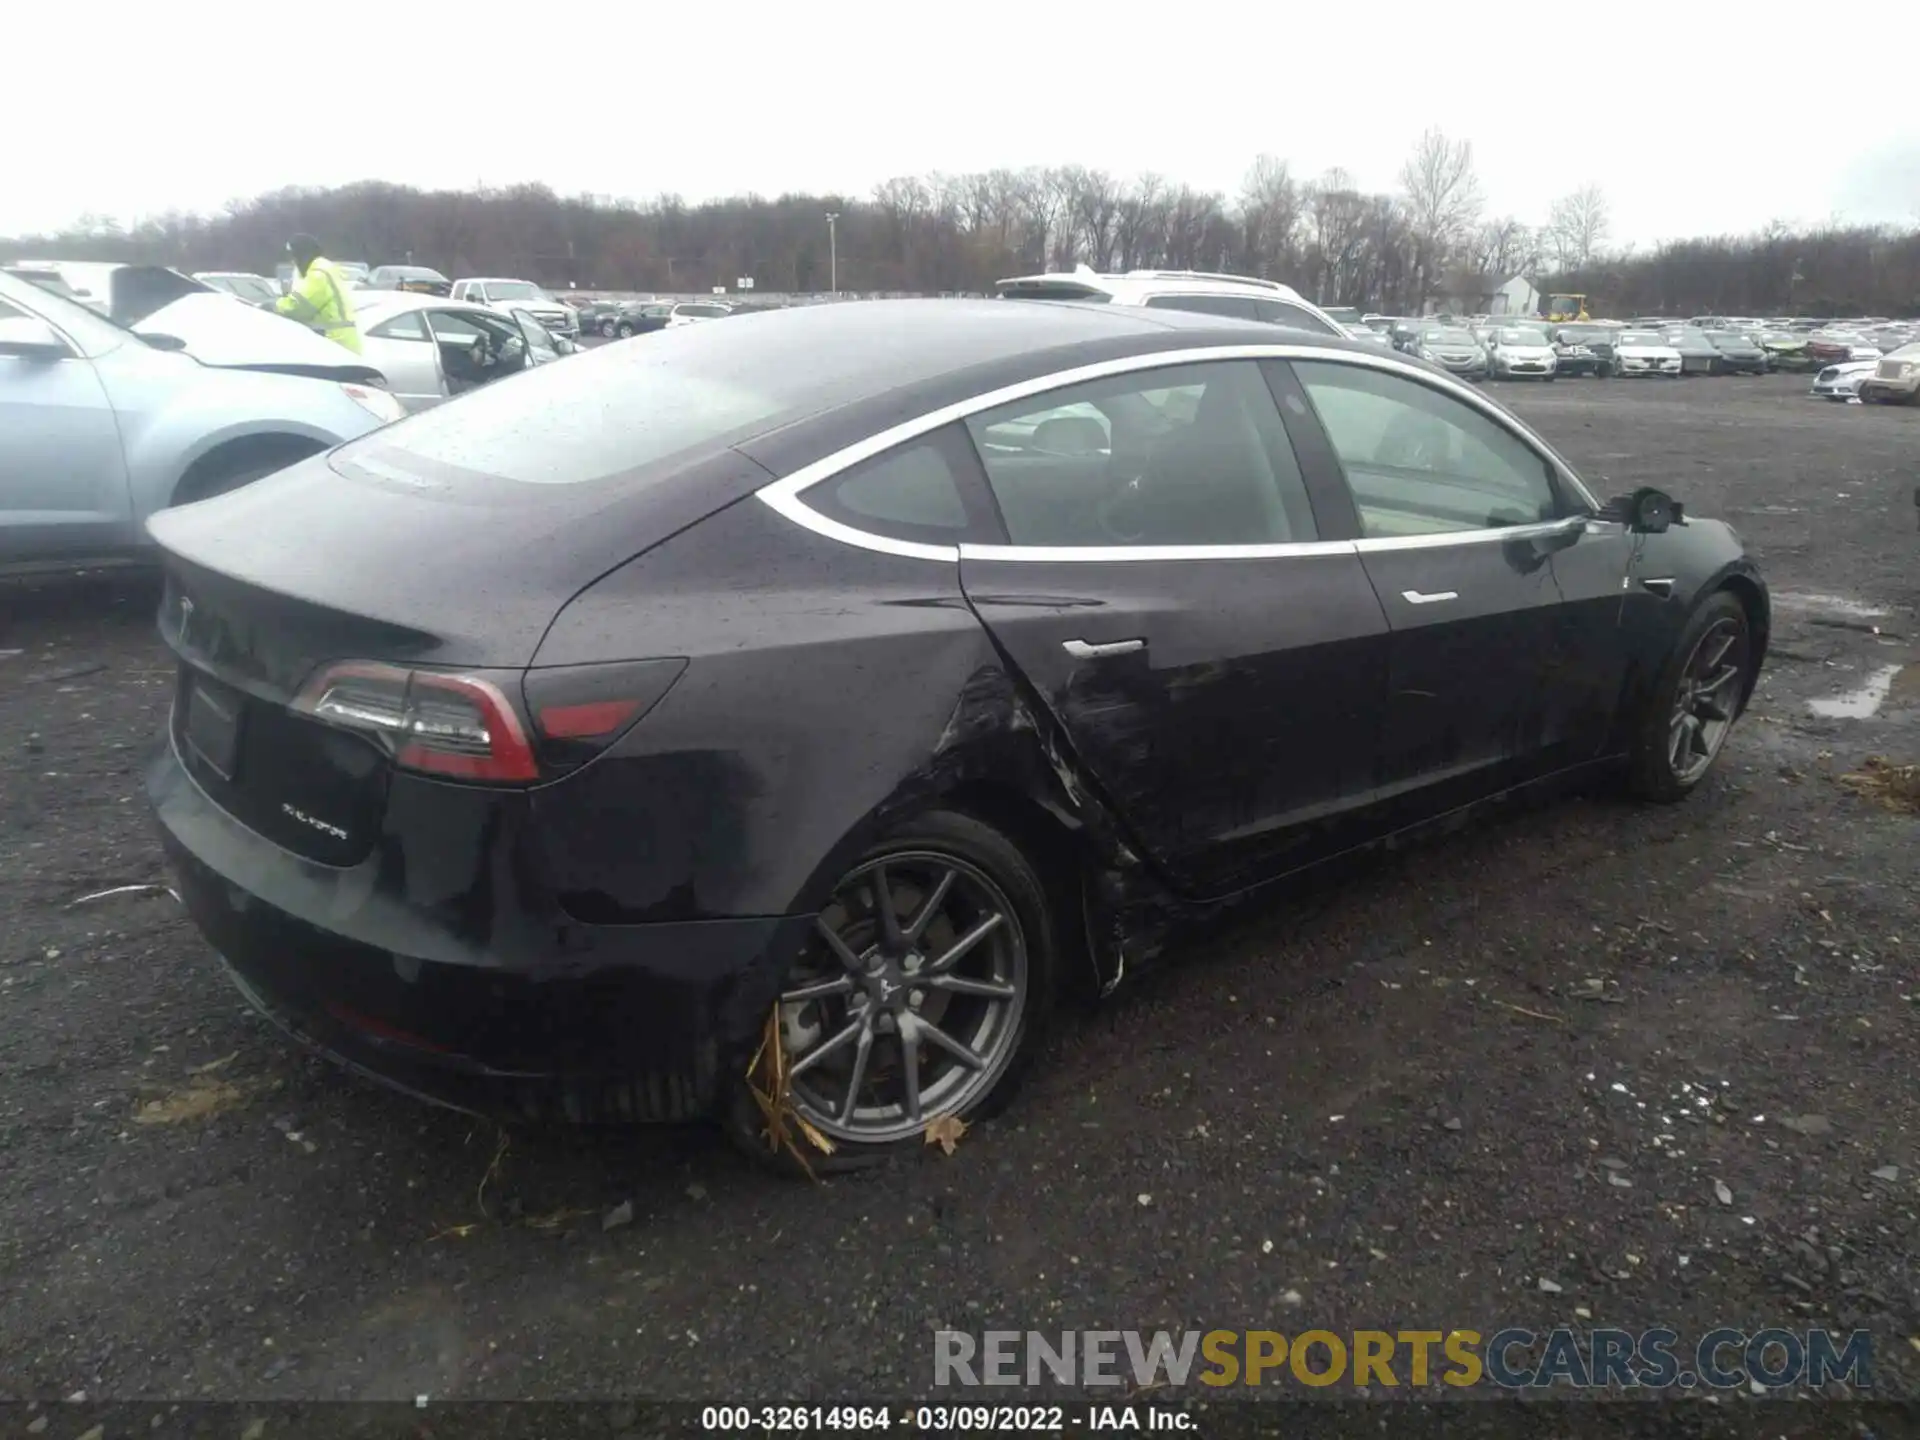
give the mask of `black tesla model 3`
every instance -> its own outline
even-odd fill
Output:
[[[292,1032],[355,1068],[464,1109],[600,1119],[719,1116],[752,1138],[742,1078],[766,1035],[778,1035],[797,1114],[853,1158],[918,1138],[935,1119],[984,1113],[1007,1095],[1064,986],[1111,986],[1155,955],[1168,921],[1498,797],[1608,766],[1649,799],[1675,800],[1701,782],[1752,692],[1768,638],[1768,592],[1734,533],[1649,489],[1601,504],[1543,440],[1472,386],[1381,348],[1181,311],[1024,301],[900,301],[783,310],[679,329],[540,369],[374,433],[225,497],[162,513],[151,524],[169,572],[160,629],[179,659],[178,697],[148,786],[187,907],[248,997]]]

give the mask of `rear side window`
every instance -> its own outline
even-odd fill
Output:
[[[867,533],[900,540],[951,545],[967,540],[998,541],[1003,538],[988,504],[971,477],[977,475],[963,434],[951,427],[872,458],[808,489],[803,498],[808,507],[831,519]]]
[[[1159,368],[1066,387],[972,417],[967,422],[1013,545],[1040,547],[1216,546],[1312,541],[1318,537],[1304,482],[1268,387],[1255,363],[1232,361]]]
[[[373,338],[426,341],[428,337],[419,311],[404,311],[370,328],[366,333]]]
[[[1145,305],[1150,308],[1168,308],[1235,318],[1258,319],[1254,299],[1249,296],[1210,294],[1192,294],[1188,295],[1158,295],[1147,298]]]
[[[1331,325],[1303,307],[1283,301],[1260,299],[1255,301],[1256,318],[1267,322],[1324,335],[1339,335],[1338,331]]]

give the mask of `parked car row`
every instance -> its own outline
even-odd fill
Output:
[[[1912,366],[1920,324],[1888,321],[1789,329],[1780,324],[1702,315],[1682,323],[1659,317],[1557,324],[1501,317],[1398,317],[1370,315],[1364,321],[1398,350],[1424,358],[1455,373],[1475,378],[1598,376],[1678,378],[1682,376],[1763,374],[1776,370],[1817,370],[1813,393],[1839,399],[1855,397],[1911,402],[1920,388],[1920,367]],[[1542,351],[1551,351],[1551,363],[1541,365]]]
[[[575,309],[579,333],[596,333],[608,339],[623,338],[729,316],[739,308],[723,301],[677,301],[652,298],[602,299],[581,302]]]

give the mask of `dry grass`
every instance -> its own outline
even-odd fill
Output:
[[[1920,764],[1895,764],[1882,756],[1869,756],[1862,762],[1861,769],[1838,776],[1838,784],[1865,798],[1872,799],[1894,811],[1911,814],[1920,814]]]

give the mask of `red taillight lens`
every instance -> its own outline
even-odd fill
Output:
[[[370,735],[384,745],[400,767],[459,779],[496,783],[525,783],[539,779],[540,770],[519,715],[498,682],[484,676],[419,670],[365,662],[348,662],[325,667],[304,689],[291,708],[317,720]]]
[[[588,762],[611,745],[666,695],[688,664],[683,658],[669,658],[582,665],[534,668],[522,680],[527,712],[531,715],[541,764],[550,771],[564,771]]]

